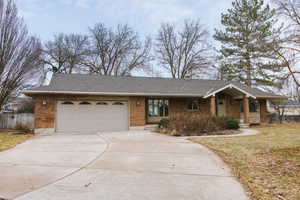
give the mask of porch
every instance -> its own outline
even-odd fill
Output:
[[[145,104],[146,124],[157,124],[160,120],[165,119],[170,119],[174,116],[184,113],[188,112],[192,112],[195,114],[206,116],[208,115],[213,116],[229,116],[234,118],[238,120],[243,124],[259,124],[266,121],[266,99],[258,99],[248,96],[237,90],[233,88],[228,88],[208,97],[163,97],[165,98],[157,97],[145,98]]]
[[[204,97],[210,99],[210,112],[211,116],[230,116],[235,118],[239,120],[242,125],[246,126],[252,124],[258,124],[263,123],[267,121],[267,107],[265,98],[258,98],[241,89],[231,85],[225,87],[215,91]]]
[[[245,96],[247,95],[238,96],[226,93],[225,91],[214,96],[210,97],[210,114],[213,116],[229,116],[239,120],[241,124],[259,124],[266,121],[266,100],[260,99],[255,99]]]

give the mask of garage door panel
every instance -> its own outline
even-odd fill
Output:
[[[90,104],[86,105],[81,105],[82,102],[73,102],[72,101],[73,105],[65,104],[61,104],[64,102],[58,102],[57,109],[57,132],[83,132],[112,131],[121,131],[128,130],[128,107],[127,102],[120,102],[124,105],[113,105],[117,101],[109,102],[111,101],[101,102],[99,106],[98,101],[92,102],[89,101]]]

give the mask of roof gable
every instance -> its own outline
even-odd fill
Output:
[[[216,94],[229,88],[229,89],[233,89],[232,88],[244,94],[248,97],[252,97],[252,98],[256,99],[256,96],[255,95],[250,93],[251,92],[246,92],[248,91],[241,89],[243,88],[238,87],[231,83],[230,83],[226,85],[218,88],[216,89],[214,89],[208,92],[207,95],[204,96],[204,98],[207,98],[211,96],[215,96]]]

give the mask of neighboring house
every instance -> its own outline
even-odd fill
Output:
[[[10,103],[5,104],[3,107],[1,112],[4,113],[14,113],[18,112],[18,110],[22,108],[22,106],[31,100],[31,98],[19,97],[14,99],[10,101],[8,102]]]
[[[300,114],[300,102],[292,100],[285,100],[287,101],[282,101],[278,103],[276,103],[276,107],[282,112],[284,109],[284,115],[287,116],[299,116]],[[270,113],[277,113],[277,110],[275,109],[275,105],[268,101],[267,104],[267,108]]]
[[[127,77],[119,77],[71,74],[72,75],[55,74],[49,85],[30,90],[24,91],[25,94],[34,98],[36,103],[35,110],[35,127],[37,133],[62,132],[71,132],[82,131],[86,132],[103,131],[122,131],[130,129],[143,129],[146,125],[158,123],[162,119],[170,118],[180,113],[193,112],[200,115],[223,116],[232,116],[244,123],[262,123],[267,122],[267,108],[266,101],[269,99],[279,99],[284,97],[248,87],[236,82],[230,82],[215,80],[190,80],[163,78]]]

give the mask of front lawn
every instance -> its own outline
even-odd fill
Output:
[[[21,133],[15,134],[7,132],[0,131],[0,152],[6,150],[15,146],[23,142],[27,139],[31,137],[32,135],[33,134],[29,134]]]
[[[213,150],[222,157],[227,164],[231,166],[234,172],[241,181],[249,190],[250,195],[253,199],[262,200],[300,200],[300,124],[293,123],[295,124],[272,125],[264,127],[255,128],[263,133],[262,134],[250,136],[222,138],[205,138],[195,137],[191,138],[192,141],[203,144]]]

